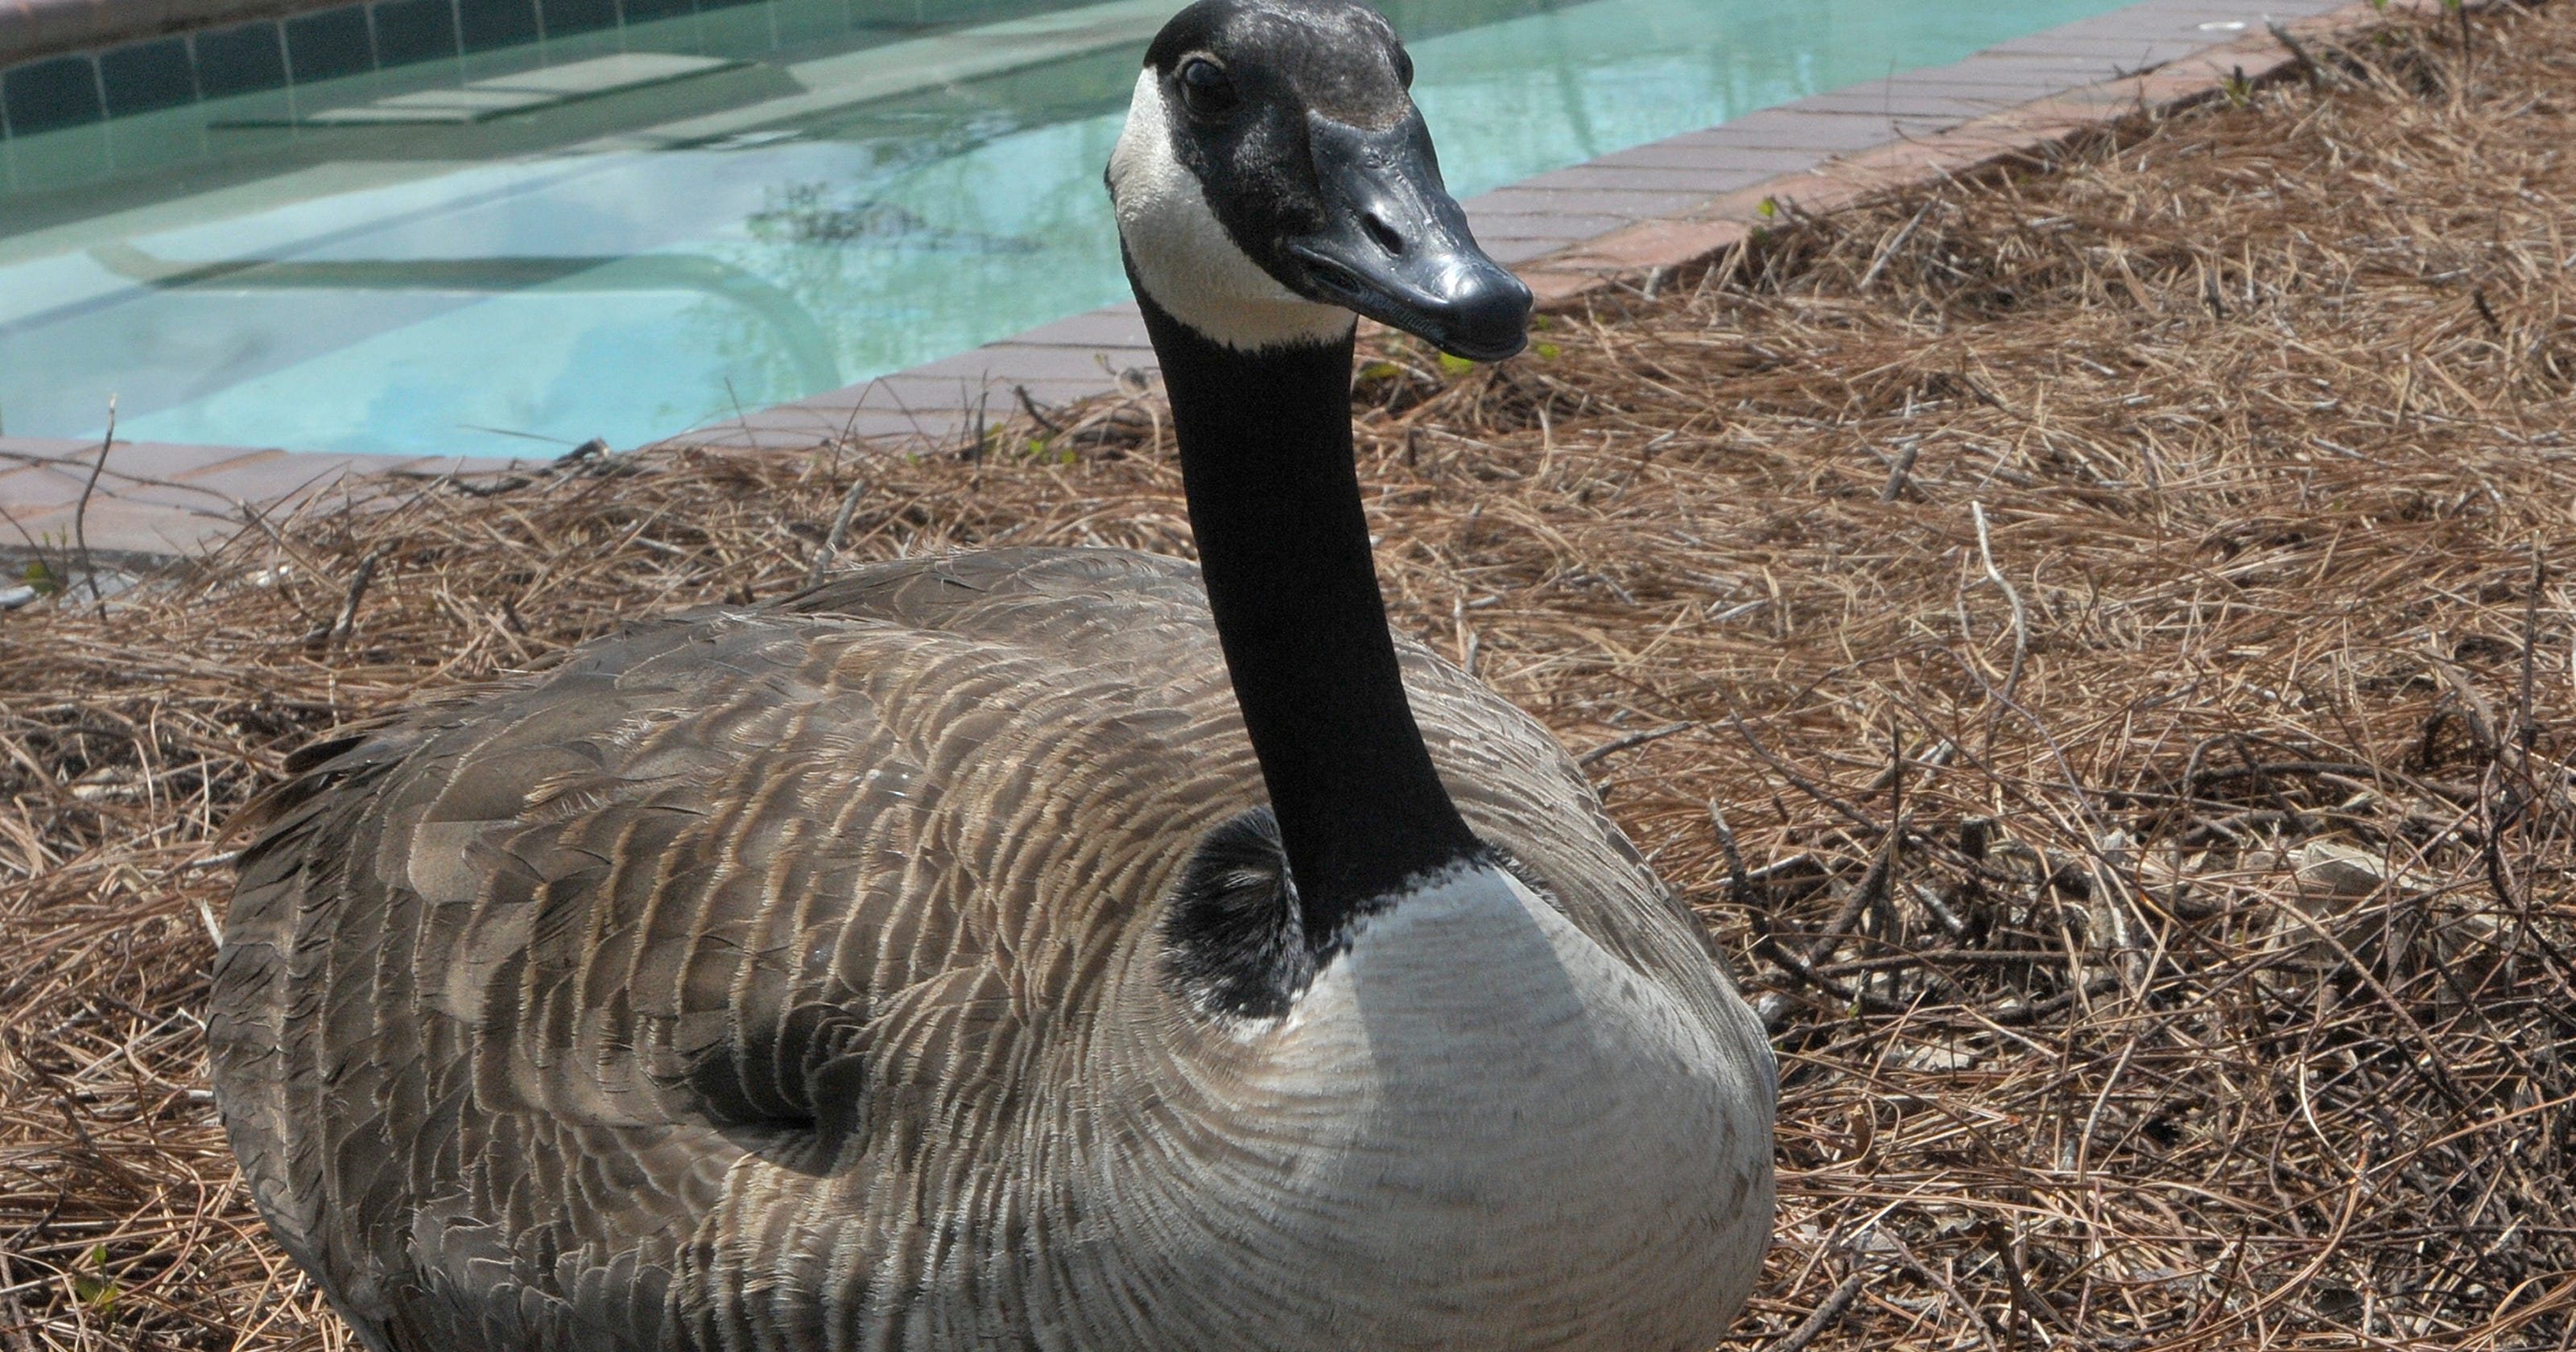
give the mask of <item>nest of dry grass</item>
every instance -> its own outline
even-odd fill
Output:
[[[2576,9],[2414,25],[2313,55],[2314,83],[2254,92],[2027,171],[1785,227],[1726,265],[1556,321],[1531,357],[1467,373],[1390,343],[1356,386],[1383,567],[1401,624],[1453,652],[1579,748],[1618,817],[1725,940],[1783,1050],[1781,1243],[1738,1340],[1771,1348],[2576,1347],[2576,818],[2568,754],[2576,748],[2576,285]],[[198,1016],[225,886],[218,824],[305,737],[418,692],[549,658],[634,616],[794,587],[839,537],[849,557],[1034,541],[1188,550],[1176,473],[1149,409],[1135,405],[965,455],[595,458],[493,493],[438,485],[272,523],[103,611],[74,593],[0,626],[0,1349],[347,1347],[346,1337],[257,1229],[210,1113]]]

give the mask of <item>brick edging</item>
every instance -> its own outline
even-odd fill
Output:
[[[1785,175],[1724,195],[1685,215],[1639,222],[1535,260],[1519,270],[1548,306],[1562,308],[1653,273],[1705,264],[1749,242],[1783,206],[1812,217],[1850,209],[1893,193],[2043,155],[2104,134],[2142,116],[2170,114],[2224,96],[2229,89],[2263,85],[2298,69],[2304,59],[2266,30],[2218,44],[2146,72],[2050,95],[1947,129],[1837,157],[1811,174]],[[2392,16],[2443,13],[2442,0],[2356,0],[2326,13],[2281,23],[2280,28],[2302,44],[2328,42],[2382,25]]]
[[[185,444],[115,441],[101,464],[101,445],[95,440],[0,438],[0,561],[40,559],[59,567],[84,545],[94,557],[133,560],[190,556],[237,533],[258,514],[263,518],[336,491],[358,499],[379,498],[434,478],[504,474],[521,462],[486,458],[341,455]]]

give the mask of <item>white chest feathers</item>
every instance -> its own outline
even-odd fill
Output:
[[[1119,229],[1143,290],[1173,316],[1214,341],[1244,351],[1338,340],[1356,324],[1352,311],[1303,299],[1274,279],[1238,246],[1211,207],[1203,184],[1174,153],[1172,118],[1153,67],[1140,73],[1126,124],[1112,154],[1109,177]]]
[[[1234,1272],[1276,1291],[1297,1332],[1248,1332],[1244,1346],[1649,1352],[1697,1352],[1720,1338],[1754,1279],[1771,1222],[1772,1069],[1746,1018],[1738,1027],[1627,967],[1507,872],[1465,868],[1373,919],[1258,1049],[1227,1134],[1230,1149],[1193,1209],[1264,1273]]]

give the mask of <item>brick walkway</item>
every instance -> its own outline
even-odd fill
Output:
[[[292,452],[201,445],[116,441],[101,466],[98,441],[0,437],[0,558],[38,552],[58,559],[78,541],[94,553],[149,558],[187,555],[230,536],[250,522],[252,511],[276,512],[323,493],[377,491],[374,476],[426,477],[501,473],[518,461],[453,457],[408,458]]]
[[[1713,257],[1743,240],[1771,201],[1823,213],[1895,187],[2060,141],[2144,108],[2169,107],[2217,95],[2234,79],[2262,80],[2295,64],[2265,25],[2278,20],[2297,32],[2332,32],[2376,21],[2374,6],[2342,0],[2147,0],[2124,9],[2002,44],[1963,61],[1839,89],[1514,184],[1466,203],[1478,239],[1531,282],[1545,304],[1563,305],[1617,280]],[[977,424],[1003,422],[1019,409],[1021,391],[1043,407],[1108,393],[1155,370],[1139,315],[1131,303],[1086,313],[895,375],[752,413],[670,439],[664,445],[792,452],[846,440],[955,444]],[[81,519],[91,550],[141,555],[185,555],[242,527],[246,507],[345,489],[363,475],[495,474],[514,462],[332,455],[117,441]],[[0,553],[68,543],[98,449],[96,443],[0,437]]]

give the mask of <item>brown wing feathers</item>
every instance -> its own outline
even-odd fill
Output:
[[[492,1280],[496,1262],[525,1282],[627,1252],[670,1270],[737,1162],[824,1118],[843,1136],[869,1116],[971,1090],[1002,1049],[1022,963],[991,961],[1004,948],[1058,979],[1097,969],[1078,950],[1030,932],[1038,874],[1098,871],[1146,882],[1111,838],[1077,837],[1081,803],[1036,789],[1050,757],[1115,776],[1124,749],[1081,716],[1081,674],[1045,648],[1052,564],[1088,591],[1100,562],[1036,556],[1005,565],[912,564],[871,571],[768,612],[651,626],[468,708],[440,708],[314,749],[259,809],[218,977],[215,1042],[229,1124],[265,1210],[350,1309],[402,1326],[433,1318],[419,1282]],[[1170,564],[1132,559],[1106,571],[1144,577],[1145,610],[1171,612],[1187,580]],[[993,609],[994,639],[961,636],[942,623],[981,601]],[[1160,685],[1213,696],[1212,671],[1157,672]],[[1072,657],[1132,625],[1074,624]],[[477,1346],[485,1335],[441,1327],[424,1347]],[[872,1022],[898,1057],[867,1065]],[[417,1198],[457,1197],[444,1216],[412,1213]],[[1174,734],[1202,718],[1165,715],[1139,722]]]
[[[653,624],[584,651],[553,671],[314,747],[257,810],[217,976],[212,1043],[227,1123],[263,1211],[352,1319],[401,1352],[537,1347],[775,1347],[822,1309],[884,1304],[947,1243],[999,1244],[1071,1218],[1020,1214],[1031,1194],[991,1195],[995,1159],[1045,1160],[1044,1117],[1113,980],[1203,833],[1262,801],[1192,569],[1138,554],[1026,551],[868,567],[770,608]],[[1471,822],[1548,877],[1602,880],[1571,891],[1631,895],[1644,873],[1552,742],[1509,708],[1414,649],[1405,657],[1422,722]],[[988,1235],[944,1229],[994,1206]],[[938,1215],[943,1236],[905,1238]]]

